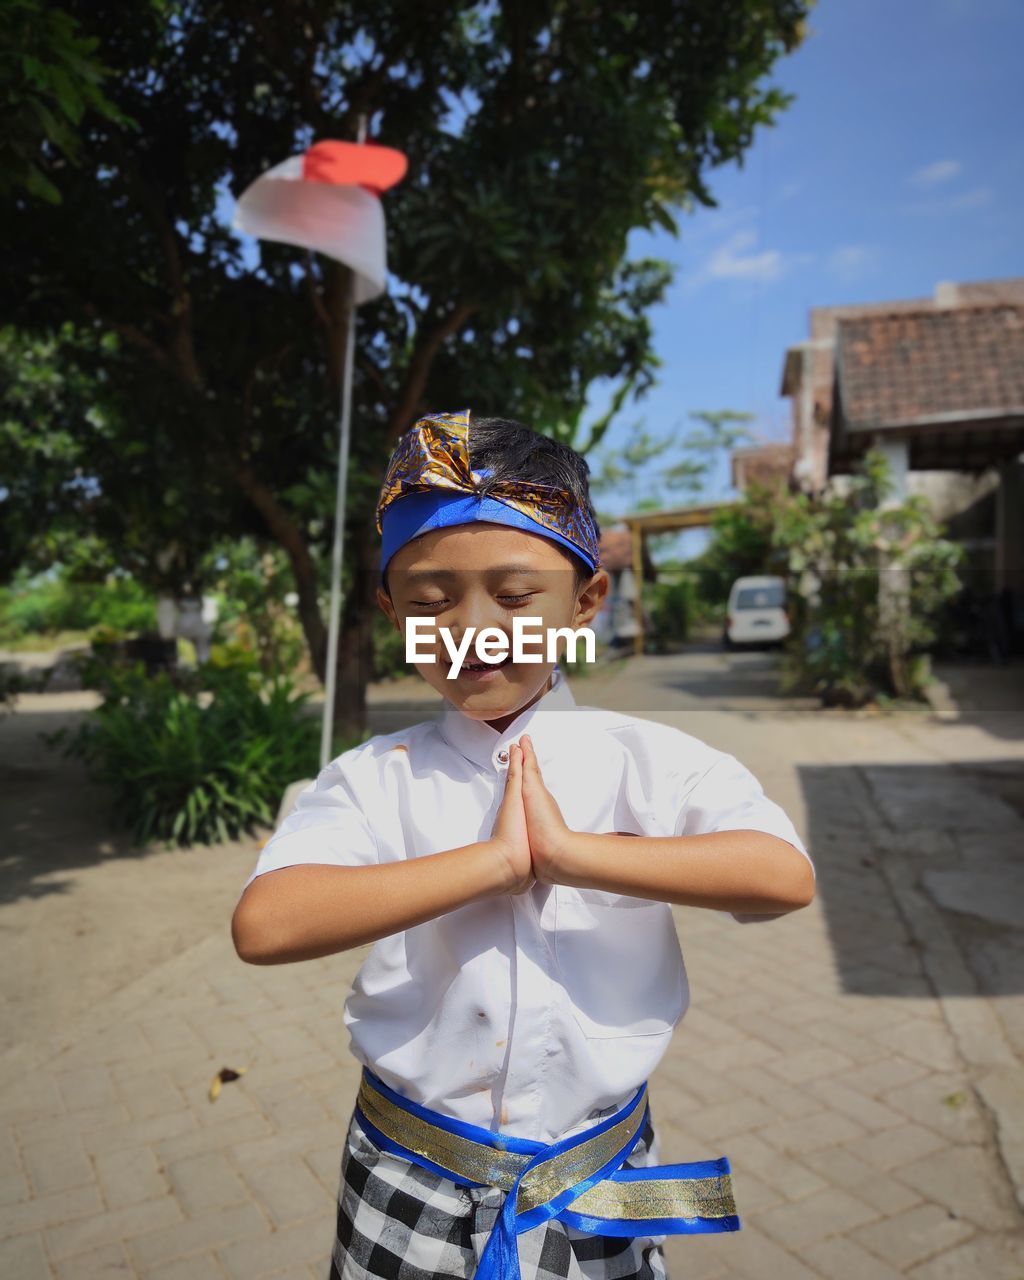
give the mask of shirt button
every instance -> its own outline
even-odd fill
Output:
[[[503,764],[509,762],[509,750],[504,749],[497,752],[497,760]]]

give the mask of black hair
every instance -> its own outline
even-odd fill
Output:
[[[476,471],[488,470],[492,473],[480,480],[476,489],[477,495],[486,496],[499,481],[541,484],[566,489],[577,507],[587,512],[593,522],[596,536],[600,538],[600,529],[589,491],[589,465],[584,457],[569,446],[537,432],[520,422],[504,418],[471,416],[468,431],[468,454],[471,468]],[[592,578],[594,571],[584,559],[559,543],[554,543],[572,563],[575,573],[574,590],[578,590]],[[387,590],[386,571],[383,584]]]
[[[472,470],[490,470],[491,474],[479,482],[476,492],[485,497],[498,482],[507,481],[542,484],[567,490],[576,506],[588,512],[599,538],[600,530],[589,492],[589,466],[586,460],[571,447],[539,433],[518,421],[495,417],[469,418],[468,449]],[[573,563],[576,574],[575,586],[577,590],[593,576],[593,571],[582,557],[555,543]]]

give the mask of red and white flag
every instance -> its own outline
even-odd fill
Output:
[[[344,263],[355,272],[355,305],[377,298],[385,289],[386,275],[385,223],[380,195],[403,178],[408,164],[404,155],[396,150],[373,144],[327,140],[316,143],[302,155],[291,157],[263,173],[239,196],[233,220],[234,228],[255,237],[312,249]]]

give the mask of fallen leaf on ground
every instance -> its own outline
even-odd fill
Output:
[[[245,1067],[235,1070],[225,1067],[216,1074],[211,1082],[209,1090],[209,1100],[212,1102],[216,1100],[220,1093],[222,1083],[232,1081],[237,1079],[249,1069]]]

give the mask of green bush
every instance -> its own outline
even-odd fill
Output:
[[[115,824],[130,827],[137,845],[156,838],[170,845],[212,844],[239,838],[273,822],[276,806],[286,785],[299,778],[317,776],[319,753],[319,723],[303,711],[308,695],[296,693],[292,682],[283,675],[266,681],[233,667],[218,671],[205,667],[183,683],[163,674],[147,679],[140,662],[127,669],[94,661],[89,681],[103,693],[103,702],[71,736],[66,729],[45,737],[49,745],[63,744],[64,754],[82,758],[94,778],[111,788]]]
[[[962,559],[962,548],[942,537],[942,530],[923,495],[910,495],[897,505],[885,504],[893,483],[885,457],[870,449],[843,494],[830,493],[813,501],[803,496],[791,497],[778,512],[774,541],[787,553],[793,631],[788,641],[785,668],[788,684],[814,689],[826,704],[859,706],[880,696],[923,700],[930,665],[920,660],[935,641],[942,606],[959,588],[957,568]]]
[[[686,576],[676,581],[658,582],[648,589],[653,596],[650,612],[652,623],[651,647],[654,653],[670,653],[675,645],[686,641],[689,636],[696,611],[696,586],[693,578]]]
[[[208,555],[202,569],[206,592],[217,600],[218,614],[213,630],[214,646],[220,648],[225,665],[245,664],[240,654],[246,650],[251,656],[251,664],[269,677],[276,672],[298,673],[308,662],[306,642],[296,609],[287,601],[295,583],[287,555],[279,548],[268,547],[251,536],[221,541]]]
[[[384,681],[415,673],[415,668],[405,660],[405,640],[402,634],[397,631],[383,613],[378,610],[375,616],[373,626],[373,679]]]
[[[240,670],[248,672],[256,672],[259,666],[259,654],[238,640],[211,644],[208,667],[217,672],[228,670]]]
[[[75,582],[62,575],[51,577],[22,578],[0,592],[0,640],[17,640],[27,635],[50,634],[66,631],[87,631],[92,627],[106,626],[122,633],[154,628],[156,623],[155,602],[133,579],[111,577],[104,583]]]
[[[782,689],[816,693],[826,705],[860,706],[880,698],[923,699],[930,676],[928,653],[936,641],[945,605],[958,591],[963,549],[946,538],[925,497],[912,494],[896,505],[888,502],[893,482],[885,457],[870,449],[841,492],[836,486],[814,496],[761,487],[749,490],[742,502],[716,517],[711,545],[690,567],[700,570],[699,593],[723,592],[735,577],[763,572],[785,576],[791,629],[782,662]]]

